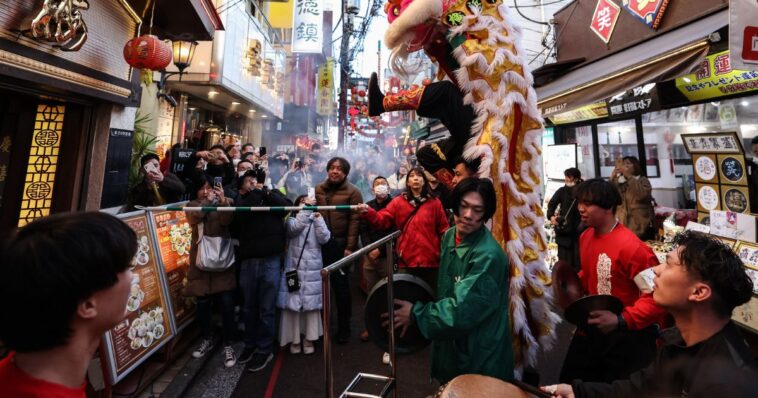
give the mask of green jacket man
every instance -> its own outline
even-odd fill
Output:
[[[415,323],[423,335],[431,340],[433,345],[431,376],[443,384],[461,374],[481,374],[507,381],[513,380],[514,362],[509,321],[508,279],[509,266],[507,257],[484,224],[495,211],[495,194],[491,182],[485,179],[467,178],[458,184],[451,194],[456,226],[445,233],[442,239],[437,301],[426,303],[412,303],[396,300],[401,307],[395,311],[395,327],[405,328],[410,323]]]

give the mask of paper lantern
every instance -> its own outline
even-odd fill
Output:
[[[172,50],[170,45],[153,35],[144,35],[132,39],[126,43],[123,52],[124,57],[127,63],[134,68],[158,71],[165,69],[170,63],[172,59]]]

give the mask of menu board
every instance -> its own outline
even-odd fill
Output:
[[[163,277],[157,262],[155,246],[150,231],[147,217],[142,211],[137,214],[133,213],[122,216],[122,220],[136,232],[138,243],[138,249],[132,261],[133,268],[130,295],[127,302],[125,319],[107,332],[103,339],[106,347],[112,383],[116,383],[173,337],[168,315],[168,305]]]
[[[193,319],[195,311],[196,302],[195,298],[184,296],[182,292],[187,283],[187,274],[190,264],[189,254],[191,246],[192,230],[183,211],[161,211],[152,213],[152,217],[158,250],[165,274],[168,287],[169,297],[172,304],[172,312],[176,330],[179,331]]]
[[[569,168],[573,168],[577,167],[577,148],[576,144],[566,144],[564,145],[551,145],[547,146],[543,157],[543,161],[546,175],[548,179],[560,180],[564,180],[564,171]]]

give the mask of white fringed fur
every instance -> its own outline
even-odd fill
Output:
[[[439,20],[443,10],[442,0],[415,0],[406,7],[406,8],[390,25],[384,36],[384,42],[387,47],[393,49],[402,43],[406,43],[412,39],[411,29],[429,20]]]

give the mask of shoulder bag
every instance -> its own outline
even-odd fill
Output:
[[[234,264],[235,258],[233,243],[231,237],[213,237],[204,235],[204,221],[198,224],[197,256],[195,264],[200,270],[210,272],[221,272],[226,270]]]
[[[306,235],[295,269],[285,273],[285,277],[287,288],[290,293],[298,291],[300,289],[300,285],[298,273],[299,267],[308,240],[309,234],[313,223],[312,221],[307,230]]]

